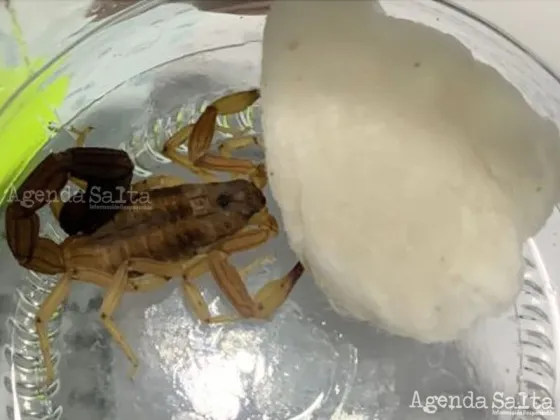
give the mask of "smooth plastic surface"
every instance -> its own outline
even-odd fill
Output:
[[[34,383],[43,376],[31,317],[55,279],[34,276],[19,268],[4,243],[0,249],[2,276],[0,287],[0,332],[2,385],[0,403],[16,419],[56,418],[90,420],[151,420],[155,418],[178,420],[396,419],[492,419],[492,409],[440,409],[434,414],[413,405],[416,390],[423,404],[428,395],[485,395],[490,405],[495,391],[511,395],[531,388],[550,396],[559,395],[557,372],[559,323],[556,280],[560,278],[556,244],[560,230],[560,215],[556,211],[539,235],[527,243],[525,285],[516,305],[501,317],[485,321],[457,343],[425,346],[337,316],[307,274],[302,278],[289,300],[269,323],[247,322],[209,327],[198,323],[184,303],[176,281],[154,294],[125,297],[115,318],[142,363],[134,383],[127,379],[128,362],[110,339],[97,318],[103,290],[76,282],[64,311],[52,322],[59,375],[53,392],[37,395]],[[94,125],[87,144],[106,145],[127,149],[138,164],[137,177],[156,172],[178,174],[195,181],[187,172],[167,163],[159,154],[161,142],[177,125],[197,116],[202,106],[227,92],[259,86],[260,39],[265,18],[200,13],[182,4],[166,4],[97,32],[68,52],[64,70],[73,76],[70,94],[58,112],[62,120],[78,126]],[[420,21],[455,34],[481,58],[493,64],[520,88],[536,109],[560,123],[560,83],[528,55],[485,26],[443,4],[389,0],[385,5],[390,13]],[[295,261],[282,235],[259,250],[238,256],[232,261],[241,266],[262,255],[271,261],[253,271],[247,283],[253,292],[265,281],[283,275]],[[208,276],[200,282],[213,312],[232,311]],[[260,130],[258,106],[220,123]],[[33,160],[36,165],[50,150],[61,150],[73,144],[68,132],[63,131]],[[61,237],[47,210],[43,217],[44,234]],[[253,159],[262,159],[262,151],[256,149],[245,152]],[[268,193],[272,213],[279,214]]]

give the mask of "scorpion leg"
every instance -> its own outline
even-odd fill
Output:
[[[247,250],[260,246],[278,233],[278,226],[275,219],[265,211],[254,216],[250,221],[253,225],[247,227],[225,241],[218,243],[210,253],[199,255],[187,261],[174,264],[146,259],[135,259],[130,261],[130,269],[139,272],[169,278],[178,275],[183,275],[183,291],[185,299],[189,303],[197,317],[204,322],[211,323],[230,321],[240,318],[268,318],[281,303],[286,299],[302,272],[302,265],[297,265],[285,276],[269,283],[259,290],[254,299],[250,296],[243,282],[240,272],[245,270],[237,270],[226,260],[230,254]],[[195,283],[195,279],[209,271],[214,275],[216,280],[236,310],[240,313],[242,317],[226,316],[211,316],[207,305],[200,290]]]
[[[185,262],[180,262],[173,264],[147,259],[137,259],[131,260],[130,268],[138,272],[147,273],[160,277],[166,278],[170,278],[178,275],[182,275],[184,279],[182,283],[185,299],[191,304],[193,310],[199,319],[205,320],[210,319],[210,314],[208,308],[200,291],[192,282],[193,279],[204,274],[208,269],[205,255],[199,255]]]
[[[277,223],[274,218],[266,213],[264,213],[254,220],[262,222],[259,226],[246,228],[227,240],[220,243],[188,270],[184,277],[184,290],[185,296],[193,306],[198,317],[203,321],[209,323],[229,322],[242,318],[252,318],[267,319],[285,301],[304,270],[299,262],[284,277],[271,281],[260,289],[253,298],[249,293],[239,270],[229,263],[228,258],[232,253],[244,251],[260,246],[278,233]],[[192,280],[205,272],[209,270],[218,285],[238,313],[238,316],[211,316],[199,290]]]
[[[192,308],[198,318],[204,322],[213,323],[231,321],[241,318],[254,318],[267,319],[286,299],[304,270],[299,262],[283,277],[270,282],[259,290],[253,298],[245,287],[241,272],[227,262],[230,254],[251,249],[259,246],[278,234],[278,226],[276,220],[266,210],[254,216],[250,221],[251,225],[224,241],[217,243],[209,253],[200,255],[186,261],[175,263],[161,262],[150,259],[138,258],[129,260],[129,269],[138,272],[154,276],[162,282],[177,275],[183,275],[183,291],[185,298]],[[240,316],[212,316],[199,288],[195,284],[196,278],[204,274],[210,271],[223,292],[230,301]],[[154,283],[151,287],[157,287],[158,283]],[[121,286],[121,295],[125,286]]]
[[[299,262],[283,277],[269,282],[260,289],[254,297],[250,296],[239,270],[229,263],[228,258],[232,253],[248,250],[259,246],[278,234],[278,225],[276,220],[266,209],[253,216],[249,223],[254,226],[249,226],[227,240],[219,244],[208,254],[206,263],[216,282],[238,313],[238,316],[215,316],[206,321],[210,323],[227,322],[243,318],[249,318],[268,319],[273,313],[287,298],[303,272],[303,266]]]
[[[223,316],[216,316],[209,319],[208,323],[214,323],[229,322],[244,318],[269,319],[281,304],[288,298],[289,294],[298,281],[304,270],[301,263],[297,262],[293,268],[283,277],[269,282],[260,289],[253,298],[251,297],[238,271],[228,260],[228,254],[218,251],[214,251],[208,254],[210,270],[214,278],[224,293],[237,311],[239,315]]]
[[[147,274],[136,278],[129,278],[129,270],[138,271],[134,266],[134,260],[126,261],[120,265],[115,274],[111,274],[94,269],[80,270],[76,272],[75,277],[87,282],[106,288],[107,290],[100,309],[100,316],[102,323],[113,339],[123,352],[132,365],[128,375],[130,379],[133,379],[139,365],[138,358],[126,340],[124,335],[118,327],[113,319],[113,315],[119,305],[123,295],[126,292],[149,292],[159,288],[168,282],[169,278],[164,278],[160,276]]]
[[[154,275],[158,278],[170,278],[182,272],[183,278],[182,286],[184,297],[200,320],[207,323],[213,323],[231,321],[241,318],[233,316],[212,316],[200,290],[195,283],[196,278],[211,270],[210,261],[210,255],[203,254],[186,263],[171,264],[147,259],[136,259],[130,261],[130,269],[137,271]],[[288,275],[283,278],[270,283],[262,288],[256,295],[256,304],[260,305],[262,300],[263,308],[254,315],[243,317],[267,318],[286,298],[299,276],[294,267]],[[238,290],[240,285],[246,294],[233,302],[230,292],[226,294],[236,309],[244,303],[243,298],[252,304],[253,300],[246,290],[239,271],[235,270],[239,283],[231,284],[231,277],[225,281],[225,288]],[[257,247],[262,241],[258,240]],[[245,248],[249,248],[247,242]]]
[[[191,305],[197,317],[203,320],[209,320],[211,317],[208,308],[200,291],[192,282],[193,279],[202,275],[209,270],[205,255],[199,255],[185,262],[171,263],[142,258],[136,258],[129,261],[129,269],[139,272],[144,273],[166,282],[172,277],[179,275],[183,275],[183,291],[186,299]]]
[[[249,90],[228,95],[218,99],[208,106],[190,129],[180,136],[176,135],[169,139],[164,149],[167,154],[171,153],[171,157],[176,156],[174,160],[190,169],[195,168],[197,172],[201,169],[229,173],[235,176],[243,175],[248,176],[260,189],[266,185],[266,172],[263,165],[256,165],[250,160],[228,157],[223,154],[214,154],[209,152],[216,129],[216,123],[218,115],[226,115],[241,112],[258,100],[260,94],[258,90]],[[188,151],[187,156],[183,156],[180,163],[176,158],[177,152],[169,150],[187,142]]]
[[[124,335],[117,326],[112,317],[119,304],[128,284],[128,277],[129,263],[125,262],[119,267],[112,280],[112,285],[108,290],[103,300],[100,310],[101,321],[114,340],[119,346],[126,356],[132,365],[128,376],[132,381],[139,365],[138,359],[131,347],[126,341]]]
[[[230,158],[233,151],[255,145],[261,147],[263,146],[256,135],[244,135],[244,133],[240,134],[232,137],[225,140],[218,148],[219,154],[225,158]]]
[[[163,148],[163,154],[177,164],[181,165],[195,174],[206,182],[216,182],[217,180],[216,176],[212,174],[209,170],[196,166],[186,155],[179,153],[176,149],[188,141],[188,139],[192,132],[194,125],[193,123],[182,128],[175,133],[168,139]]]
[[[128,375],[130,379],[133,379],[139,365],[138,358],[126,340],[124,335],[117,326],[112,317],[120,302],[125,291],[132,286],[133,291],[150,291],[160,287],[167,283],[169,279],[182,269],[181,264],[176,265],[141,259],[132,259],[120,265],[114,276],[109,276],[108,274],[100,272],[95,273],[95,276],[111,277],[99,281],[100,285],[109,282],[111,285],[104,298],[100,310],[100,316],[103,324],[114,340],[121,349],[131,364],[131,368]],[[129,279],[129,270],[131,270],[148,274],[139,279]],[[142,283],[142,279],[147,280]]]
[[[189,303],[198,319],[208,323],[214,322],[221,317],[220,316],[214,317],[211,316],[208,306],[199,288],[194,283],[195,280],[210,270],[208,263],[208,258],[206,255],[202,255],[202,257],[191,263],[184,270],[182,286],[184,297]],[[239,272],[245,271],[249,272],[258,261],[241,270]]]
[[[39,309],[35,319],[36,330],[38,335],[40,348],[46,370],[46,386],[50,385],[54,379],[54,367],[52,361],[48,333],[48,323],[58,307],[67,297],[70,291],[71,273],[65,273],[46,299],[44,300]]]

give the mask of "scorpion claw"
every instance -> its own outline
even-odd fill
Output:
[[[248,136],[243,133],[226,141],[218,150],[218,155],[210,153],[210,149],[216,129],[216,123],[219,115],[224,115],[238,113],[250,106],[260,98],[260,92],[257,88],[247,91],[232,93],[216,100],[205,109],[194,124],[181,128],[166,142],[163,152],[167,157],[205,179],[209,179],[209,171],[215,171],[229,173],[235,176],[242,175],[248,176],[258,185],[262,187],[266,186],[266,175],[260,167],[256,167],[250,160],[240,159],[230,157],[231,150],[247,146],[251,144],[259,144],[257,136]],[[180,155],[174,149],[185,143],[187,144],[188,150],[186,157]]]

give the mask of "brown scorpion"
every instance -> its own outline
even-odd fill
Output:
[[[8,204],[5,217],[7,242],[11,251],[21,266],[39,273],[60,276],[59,281],[40,307],[35,321],[46,374],[46,385],[52,383],[54,376],[48,337],[47,324],[57,308],[69,296],[71,281],[91,282],[106,290],[100,310],[101,321],[132,364],[130,377],[134,377],[139,361],[112,317],[124,292],[148,292],[163,286],[173,277],[182,277],[182,289],[186,300],[198,318],[207,323],[225,322],[245,318],[268,319],[285,300],[303,272],[303,267],[299,262],[282,278],[269,282],[251,297],[240,273],[227,259],[231,254],[255,248],[277,235],[278,225],[274,217],[268,213],[266,200],[261,190],[266,184],[265,168],[248,160],[229,157],[229,151],[247,144],[248,137],[232,138],[231,144],[216,154],[210,150],[218,115],[240,112],[258,99],[258,90],[230,94],[209,105],[195,123],[180,130],[167,141],[163,152],[173,160],[203,177],[211,176],[210,171],[228,172],[242,178],[228,181],[204,183],[185,183],[182,179],[164,175],[153,176],[132,184],[133,163],[125,151],[106,148],[83,147],[83,142],[88,130],[78,133],[78,146],[50,155],[39,164],[18,189],[17,197],[33,197],[27,200],[15,200]],[[195,280],[208,271],[239,315],[212,317]],[[57,219],[79,218],[73,229],[80,232],[69,236],[60,244],[39,236],[40,220],[37,211],[48,203]],[[102,192],[113,191],[116,186],[129,189],[126,201],[111,209],[97,212],[92,204],[96,186]],[[64,203],[49,199],[51,191],[59,193],[70,179],[83,189],[81,202]],[[183,143],[188,144],[188,155],[183,155],[175,149]]]

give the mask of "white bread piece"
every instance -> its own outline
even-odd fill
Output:
[[[280,207],[290,244],[339,313],[382,326],[390,332],[428,342],[453,340],[480,317],[499,313],[512,304],[522,285],[522,243],[542,226],[560,197],[560,140],[555,126],[535,113],[516,90],[492,68],[475,60],[469,50],[454,38],[426,26],[384,15],[374,2],[298,0],[273,2],[264,31],[261,93],[267,169],[273,194]]]

